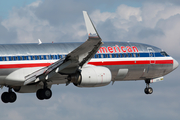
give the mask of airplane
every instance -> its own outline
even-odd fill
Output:
[[[39,38],[39,44],[8,44],[0,45],[0,87],[3,88],[4,86],[8,88],[8,92],[2,93],[1,98],[2,102],[7,103],[12,103],[16,101],[17,97],[15,92],[22,93],[36,93],[36,96],[39,100],[50,99],[52,95],[51,86],[55,84],[66,84],[67,87],[71,83],[78,87],[98,87],[105,86],[116,81],[127,81],[144,80],[146,84],[144,91],[147,94],[152,94],[154,90],[150,87],[150,83],[162,81],[164,76],[176,69],[179,65],[178,62],[169,55],[163,50],[157,47],[151,45],[133,42],[103,42],[89,16],[86,11],[83,11],[86,26],[88,34],[88,39],[83,43],[79,42],[67,43],[42,43]]]

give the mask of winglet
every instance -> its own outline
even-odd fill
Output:
[[[100,38],[100,37],[97,32],[91,20],[86,11],[83,11],[83,13],[84,17],[87,30],[89,38]]]

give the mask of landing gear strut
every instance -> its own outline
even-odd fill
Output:
[[[150,80],[151,79],[147,79],[146,81],[145,79],[146,87],[144,90],[145,94],[152,94],[153,92],[153,90],[150,86],[149,88]]]
[[[8,102],[12,103],[16,101],[17,97],[15,93],[15,92],[12,91],[12,88],[9,88],[8,92],[4,92],[1,96],[1,100],[5,103],[9,103]]]
[[[45,82],[44,81],[44,85],[43,89],[41,89],[37,90],[36,95],[39,100],[50,99],[52,95],[52,91],[47,87],[47,83]]]

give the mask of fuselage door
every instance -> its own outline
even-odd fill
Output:
[[[150,64],[155,64],[156,60],[155,62],[155,54],[154,50],[150,47],[146,48],[148,49],[149,53]]]

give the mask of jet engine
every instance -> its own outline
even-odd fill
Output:
[[[75,86],[80,87],[98,87],[108,85],[111,81],[112,77],[111,73],[109,69],[105,67],[101,67],[91,66],[90,67],[86,67],[82,68],[80,72],[78,72],[75,74],[70,75],[68,76],[68,80],[72,82]]]

